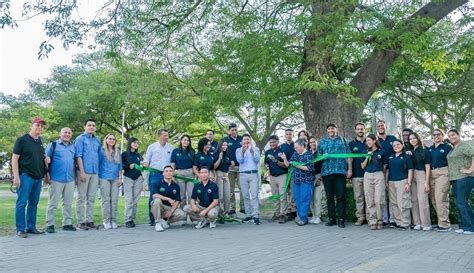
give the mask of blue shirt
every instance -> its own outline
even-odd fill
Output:
[[[109,161],[106,156],[105,152],[102,148],[100,151],[100,156],[99,177],[100,179],[109,180],[114,180],[114,181],[118,179],[119,173],[122,168],[121,156],[119,156],[119,161],[117,164],[115,161],[115,152],[113,149],[111,152],[111,160]]]
[[[349,143],[349,147],[351,152],[356,154],[360,154],[367,153],[368,150],[365,138],[362,142],[355,139],[350,142]],[[364,176],[364,169],[362,169],[361,164],[361,163],[366,159],[361,157],[357,158],[353,158],[352,165],[352,177],[355,178],[359,178]]]
[[[209,153],[214,156],[216,154],[218,147],[218,142],[214,140],[211,142],[211,146],[209,152]]]
[[[387,167],[389,171],[389,173],[388,177],[389,181],[400,181],[408,178],[408,170],[413,169],[414,169],[413,161],[411,156],[402,153],[398,156],[396,156],[396,154],[389,155],[388,160],[388,165]]]
[[[333,139],[327,136],[321,140],[318,146],[318,156],[322,155],[326,153],[328,154],[332,154],[349,153],[350,151],[347,141],[340,136],[337,136]],[[345,159],[328,158],[322,162],[322,168],[321,172],[322,176],[325,176],[333,174],[346,174],[347,170],[347,163]]]
[[[130,152],[130,156],[127,160],[127,153],[126,151],[122,153],[122,167],[124,171],[123,175],[133,180],[134,180],[138,179],[141,175],[141,171],[136,169],[137,168],[130,169],[130,165],[135,163],[136,164],[140,165],[141,163],[141,156],[139,153],[135,152]]]
[[[386,139],[384,141],[382,138],[378,137],[379,142],[381,146],[385,151],[388,156],[395,153],[392,145],[394,140],[395,141],[397,139],[395,136],[391,135],[387,135]]]
[[[293,154],[294,152],[295,154],[294,142],[292,142],[289,144],[285,142],[286,143],[281,144],[280,147],[285,154],[286,158],[289,159],[290,159]]]
[[[387,165],[387,157],[385,151],[382,149],[378,149],[373,152],[372,157],[369,158],[369,161],[365,169],[366,172],[371,173],[382,171],[384,170],[384,165]]]
[[[236,150],[241,147],[242,137],[238,135],[236,139],[233,138],[229,135],[224,138],[225,142],[227,142],[228,146],[227,151],[229,155],[230,160],[234,162],[236,166],[239,166],[239,162],[237,162],[236,155]]]
[[[230,159],[228,155],[228,151],[227,151],[223,153],[223,156],[221,161],[219,165],[216,169],[216,170],[221,171],[225,173],[228,173],[230,164]],[[219,154],[216,153],[214,157],[215,157],[214,162],[214,163],[217,162],[218,158],[219,158]]]
[[[297,184],[305,183],[306,184],[313,184],[315,180],[314,165],[313,163],[305,165],[308,167],[308,171],[305,171],[298,168],[294,168],[292,174],[293,182]],[[298,154],[298,152],[293,153],[292,158],[291,156],[290,161],[299,162],[308,162],[314,159],[313,154],[309,151],[305,151],[302,155]]]
[[[50,157],[52,161],[50,167],[50,177],[52,181],[57,182],[65,183],[74,181],[75,157],[75,147],[73,143],[64,144],[60,139],[55,141],[56,145],[53,156],[52,142],[47,147],[46,152],[46,156]]]
[[[244,155],[242,158],[242,148],[238,148],[235,153],[237,161],[240,165],[239,170],[240,172],[247,171],[258,171],[259,169],[259,165],[258,167],[260,156],[260,151],[257,147],[253,147],[254,153],[253,157],[251,154],[250,149],[246,150]]]
[[[84,170],[86,174],[97,174],[99,171],[99,152],[101,149],[100,141],[95,135],[89,136],[89,134],[85,132],[77,137],[75,142],[76,158],[79,157],[82,159],[83,165]]]
[[[287,168],[280,167],[277,163],[278,162],[283,162],[283,161],[279,155],[279,153],[283,152],[281,148],[282,147],[278,147],[275,150],[269,149],[265,152],[265,158],[264,160],[265,164],[268,164],[269,168],[270,175],[275,177],[278,176],[289,173]],[[273,156],[277,162],[275,162],[268,156]]]
[[[192,192],[191,199],[198,200],[199,200],[198,204],[203,207],[207,208],[213,201],[219,198],[218,187],[214,182],[210,181],[208,181],[208,182],[205,186],[201,181],[199,184],[195,184]]]
[[[151,184],[150,187],[150,197],[154,194],[158,194],[172,199],[176,201],[181,201],[179,185],[173,181],[169,184],[165,181],[163,180],[159,182]],[[161,200],[164,205],[171,206],[170,202]]]
[[[188,169],[192,168],[194,160],[195,155],[193,151],[184,150],[181,148],[176,148],[172,151],[171,155],[171,159],[170,162],[175,164],[175,168],[178,169]]]
[[[432,169],[442,168],[443,167],[447,167],[448,165],[447,159],[447,155],[452,149],[452,147],[448,144],[442,143],[437,146],[433,145],[432,145],[429,149],[431,160],[431,165]]]
[[[206,166],[209,170],[209,171],[213,170],[214,158],[210,153],[204,154],[205,153],[198,152],[195,156],[193,164],[193,166],[195,166],[199,169],[204,166]]]
[[[431,160],[430,153],[428,149],[420,148],[415,149],[417,150],[412,151],[412,158],[415,170],[421,170],[425,171],[425,164],[431,164]]]

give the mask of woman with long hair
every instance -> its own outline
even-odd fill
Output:
[[[210,152],[211,147],[211,143],[208,139],[204,137],[199,140],[198,145],[198,151],[195,156],[193,163],[193,171],[196,177],[199,177],[199,169],[204,166],[209,170],[209,174],[210,180],[214,182],[216,179],[216,177],[214,169],[214,158],[212,154]]]
[[[314,172],[316,176],[315,179],[313,191],[313,196],[311,200],[311,206],[310,204],[312,215],[313,213],[312,219],[309,220],[309,223],[316,224],[320,224],[321,222],[322,210],[322,206],[323,186],[321,173],[322,161],[319,161],[314,164]],[[311,136],[309,139],[309,150],[312,154],[315,159],[317,156],[317,147],[318,143],[315,136]]]
[[[195,154],[192,147],[191,138],[188,134],[183,134],[180,138],[179,147],[173,150],[171,156],[171,166],[175,169],[176,175],[184,177],[193,178],[193,163]],[[189,204],[194,184],[181,178],[176,178],[175,180],[178,185],[180,189],[180,193],[181,201],[182,206]]]
[[[430,180],[431,164],[430,154],[428,150],[424,148],[420,137],[417,133],[413,132],[409,134],[409,144],[410,150],[408,153],[412,155],[414,167],[414,177],[411,190],[412,206],[412,214],[414,227],[413,230],[422,230],[427,231],[431,230],[430,210],[429,203],[429,198],[428,194],[430,190],[429,183]]]
[[[230,207],[230,183],[228,177],[229,168],[231,164],[230,159],[228,155],[228,143],[223,139],[219,141],[218,146],[216,153],[216,157],[214,163],[214,169],[216,172],[216,184],[218,185],[219,193],[219,205],[220,209],[219,212],[224,215],[228,214]]]
[[[116,142],[116,137],[112,134],[108,134],[104,137],[102,148],[99,155],[99,179],[102,203],[102,215],[104,227],[106,229],[117,229],[117,207],[119,188],[121,186],[122,174],[121,172],[122,166],[121,158],[119,148]]]
[[[368,218],[368,224],[371,230],[383,229],[383,210],[386,198],[385,193],[386,189],[385,184],[385,177],[384,173],[386,172],[387,164],[387,157],[385,152],[381,147],[376,136],[373,134],[369,134],[366,139],[366,143],[368,148],[368,153],[372,157],[366,157],[364,161],[361,164],[361,168],[365,170],[363,183],[364,187],[365,199]]]
[[[143,177],[141,171],[136,169],[134,164],[141,165],[142,158],[138,151],[139,142],[137,138],[132,137],[127,140],[127,147],[126,151],[122,152],[122,162],[123,176],[124,180],[123,183],[125,199],[125,207],[124,211],[125,217],[125,224],[127,228],[131,228],[135,227],[135,222],[137,211],[137,206],[143,187]]]

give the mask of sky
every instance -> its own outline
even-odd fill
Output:
[[[1,48],[0,61],[0,92],[12,95],[17,95],[25,91],[28,87],[27,80],[35,80],[47,78],[50,75],[52,67],[64,65],[72,65],[72,60],[74,55],[87,51],[87,47],[81,48],[72,46],[67,50],[63,48],[60,40],[56,39],[51,42],[55,49],[49,55],[49,57],[38,60],[39,47],[41,42],[50,39],[46,35],[43,26],[43,22],[49,17],[45,15],[41,15],[25,21],[18,22],[18,27],[13,29],[9,27],[0,30],[0,44]],[[92,16],[99,7],[109,1],[95,0],[79,0],[79,9],[78,13],[84,18]],[[15,0],[11,2],[11,14],[14,19],[20,18],[22,4],[28,1]]]

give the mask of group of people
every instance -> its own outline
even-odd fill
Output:
[[[100,187],[103,228],[116,230],[119,187],[123,184],[125,199],[125,227],[135,227],[138,201],[144,185],[143,167],[149,171],[148,182],[149,195],[148,206],[150,225],[160,232],[168,228],[172,222],[185,222],[188,217],[196,223],[196,228],[215,228],[225,217],[236,213],[235,187],[240,187],[240,212],[244,213],[243,223],[260,224],[259,208],[260,164],[261,151],[253,143],[249,134],[239,135],[237,124],[230,123],[227,136],[218,141],[214,140],[214,131],[208,130],[205,137],[199,140],[196,152],[192,147],[191,137],[185,134],[180,137],[178,147],[174,148],[168,141],[169,135],[167,129],[158,129],[157,141],[148,147],[143,158],[139,151],[139,140],[133,137],[128,139],[126,151],[121,152],[115,134],[107,134],[101,143],[95,133],[97,124],[91,119],[84,122],[84,132],[73,142],[71,128],[61,128],[59,139],[50,143],[44,148],[41,137],[46,122],[41,118],[34,118],[29,133],[18,138],[14,145],[12,159],[13,183],[18,188],[15,215],[17,236],[25,238],[30,234],[43,234],[36,227],[36,213],[43,181],[50,184],[46,218],[46,232],[55,233],[55,213],[59,199],[63,201],[63,216],[62,229],[67,231],[84,230],[98,228],[93,219],[93,210],[98,188]],[[297,140],[293,141],[293,130],[285,129],[285,142],[280,145],[278,136],[273,135],[268,139],[269,148],[264,154],[264,162],[273,195],[275,195],[273,221],[283,223],[294,219],[297,225],[320,224],[323,189],[326,193],[328,214],[327,226],[345,227],[346,211],[345,196],[346,180],[351,179],[357,208],[355,225],[367,224],[373,231],[388,226],[401,229],[432,230],[428,200],[430,199],[438,215],[437,231],[449,231],[449,193],[451,185],[460,219],[458,233],[470,234],[474,233],[474,217],[469,202],[474,186],[474,148],[472,142],[462,141],[457,130],[449,130],[448,137],[450,144],[444,143],[444,132],[438,129],[433,131],[433,145],[428,148],[424,147],[419,135],[409,129],[403,129],[403,140],[387,134],[385,122],[378,121],[376,134],[367,135],[364,123],[355,124],[355,139],[350,142],[338,134],[336,124],[327,124],[327,135],[320,140],[303,130],[298,133]],[[71,210],[75,188],[77,188],[77,226],[73,226]],[[320,155],[334,155],[315,162]]]

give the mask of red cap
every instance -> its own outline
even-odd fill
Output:
[[[37,123],[43,123],[43,125],[46,125],[46,121],[43,119],[39,117],[36,117],[32,119],[32,124]]]

